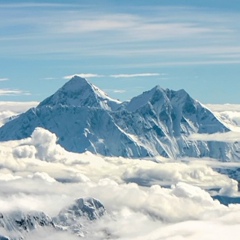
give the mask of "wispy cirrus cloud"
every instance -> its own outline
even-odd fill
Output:
[[[137,73],[135,74],[122,74],[110,75],[110,77],[117,78],[128,78],[143,77],[150,77],[159,76],[162,74],[158,73]]]
[[[121,94],[126,92],[126,90],[118,89],[114,89],[113,91],[114,93],[118,93]]]
[[[69,80],[70,79],[74,77],[74,76],[78,76],[84,78],[93,78],[104,77],[104,75],[95,74],[89,73],[79,73],[81,74],[76,74],[64,76],[63,79]]]
[[[3,81],[8,81],[10,79],[8,78],[0,78],[0,82]]]
[[[130,78],[147,77],[165,76],[168,74],[162,73],[144,73],[126,74],[120,74],[104,75],[88,73],[79,73],[81,74],[76,74],[64,76],[63,79],[69,80],[70,79],[74,77],[74,76],[78,76],[84,78],[99,78],[103,77],[118,78]],[[49,80],[55,79],[57,78],[46,78],[44,79]],[[121,89],[120,91],[122,91]]]
[[[14,9],[15,8],[27,8],[42,7],[42,8],[51,7],[55,8],[56,7],[62,7],[71,6],[66,4],[52,3],[37,3],[31,2],[33,3],[26,3],[28,2],[24,3],[23,2],[19,3],[2,4],[1,3],[0,8]]]
[[[207,61],[206,56],[213,56],[215,61],[220,57],[223,59],[227,58],[231,60],[240,57],[234,53],[237,51],[239,55],[239,43],[232,39],[237,39],[238,29],[231,21],[239,18],[239,16],[226,16],[219,13],[209,14],[206,11],[193,8],[181,7],[167,7],[161,8],[161,16],[155,8],[151,10],[151,14],[143,13],[141,8],[139,8],[139,13],[129,11],[122,13],[106,10],[100,11],[95,8],[87,8],[82,11],[76,11],[73,4],[60,4],[56,11],[57,4],[15,4],[17,7],[13,10],[11,4],[6,5],[2,11],[0,6],[0,13],[3,17],[0,24],[4,29],[8,29],[1,40],[12,49],[16,44],[12,46],[12,42],[22,40],[22,45],[21,49],[17,48],[12,52],[27,53],[48,53],[68,54],[72,56],[76,54],[83,56],[129,56],[133,57],[140,56],[153,56],[160,55],[169,57],[169,51],[174,60],[180,57],[192,60],[192,56],[199,56],[204,57],[204,61]],[[42,9],[45,14],[37,15],[23,14],[30,7],[42,7],[51,7],[46,10]],[[8,47],[5,46],[0,49],[4,54],[9,54]],[[14,11],[14,18],[6,17]],[[183,40],[187,43],[182,45],[179,39]],[[14,25],[18,26],[19,31],[15,31]],[[201,46],[210,46],[204,50]],[[216,39],[221,43],[216,45]],[[44,48],[38,47],[44,43]],[[29,38],[31,41],[31,45],[28,44]],[[166,43],[166,39],[172,40]],[[53,39],[57,39],[57,41],[50,41]],[[189,46],[184,49],[185,45]],[[183,58],[178,61],[182,62]],[[196,65],[199,63],[195,61]]]
[[[116,31],[123,30],[129,28],[131,28],[136,25],[138,19],[131,15],[123,14],[117,14],[113,15],[109,14],[107,15],[103,15],[100,20],[100,18],[91,16],[91,18],[82,18],[74,19],[67,21],[63,24],[62,28],[58,28],[60,33],[71,33],[75,34],[85,32],[89,32],[110,31]],[[126,19],[124,20],[126,21],[122,21],[122,18]]]
[[[31,95],[31,94],[30,92],[17,89],[0,89],[0,96],[7,96],[22,95]]]
[[[46,78],[42,78],[42,80],[56,80],[58,78],[52,77],[44,77]]]

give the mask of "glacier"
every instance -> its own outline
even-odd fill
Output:
[[[189,136],[195,133],[204,134],[208,134],[229,132],[231,130],[221,121],[207,108],[202,104],[190,97],[188,93],[183,90],[175,91],[167,89],[163,89],[158,86],[135,97],[128,101],[122,102],[111,98],[100,89],[83,78],[75,76],[55,93],[41,102],[38,106],[30,109],[24,113],[14,117],[0,128],[0,141],[15,140],[30,137],[35,128],[40,127],[44,128],[56,134],[59,144],[69,151],[81,153],[87,151],[106,156],[120,156],[130,158],[140,158],[156,156],[161,156],[171,158],[177,158],[185,156],[190,157],[207,157],[219,159],[226,161],[240,160],[239,143],[230,143],[215,141],[201,141],[190,139]]]

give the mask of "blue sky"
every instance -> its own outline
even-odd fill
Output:
[[[240,71],[240,2],[236,0],[223,1],[219,0],[184,1],[138,0],[130,0],[54,1],[0,1],[0,101],[40,101],[54,92],[66,82],[72,74],[82,74],[91,82],[104,90],[112,97],[125,100],[152,88],[156,85],[176,90],[183,88],[194,98],[204,103],[240,103],[240,83],[239,79]]]

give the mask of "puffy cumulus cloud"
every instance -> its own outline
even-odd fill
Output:
[[[216,220],[211,221],[187,221],[176,223],[177,224],[158,225],[155,223],[150,223],[152,227],[151,232],[150,229],[147,232],[146,229],[150,227],[142,224],[139,229],[139,234],[132,234],[130,238],[127,236],[131,235],[123,228],[119,236],[125,236],[118,239],[131,239],[142,240],[146,239],[157,240],[161,239],[162,240],[203,240],[201,239],[208,240],[217,239],[226,240],[230,238],[236,240],[238,239],[238,231],[239,224],[224,224]],[[238,215],[234,213],[235,217]]]
[[[67,152],[57,144],[57,137],[45,129],[37,128],[30,138],[17,141],[11,141],[0,144],[0,212],[6,211],[19,210],[27,211],[32,210],[43,211],[52,217],[56,216],[60,210],[69,205],[76,199],[82,197],[93,197],[100,200],[107,210],[107,215],[98,221],[86,226],[87,239],[104,239],[108,238],[133,239],[199,239],[201,226],[208,222],[217,229],[219,227],[229,220],[229,228],[224,228],[228,233],[235,223],[236,213],[240,212],[239,205],[227,207],[212,199],[207,189],[212,188],[221,188],[220,194],[230,196],[239,196],[237,189],[237,182],[224,175],[217,173],[205,162],[191,160],[183,162],[171,160],[166,160],[158,162],[136,159],[132,160],[122,158],[97,156],[88,152],[81,154]],[[47,239],[47,235],[51,234],[59,239],[76,239],[67,232],[63,233],[52,232],[48,229],[33,232],[26,235],[26,239]],[[196,223],[192,229],[186,228],[188,224]]]
[[[128,182],[135,182],[141,185],[150,185],[155,184],[166,185],[170,185],[179,182],[186,182],[206,188],[221,187],[225,186],[230,184],[230,179],[226,176],[223,175],[216,172],[210,167],[206,165],[198,163],[190,163],[172,162],[158,163],[146,161],[146,162],[143,161],[131,168],[126,169],[126,170],[123,174],[123,179]]]
[[[238,191],[238,182],[235,180],[231,179],[231,180],[230,184],[222,188],[219,192],[220,195],[229,196],[235,196]]]
[[[213,206],[213,200],[209,194],[205,191],[198,187],[195,187],[191,185],[185,183],[179,182],[181,183],[176,184],[176,186],[173,186],[173,190],[172,192],[175,196],[183,198],[191,199],[194,201],[201,203],[202,205],[206,204],[211,206],[212,204]]]
[[[162,188],[158,185],[151,186],[150,188],[143,188],[134,183],[126,184],[117,184],[111,180],[104,179],[100,181],[98,186],[91,187],[89,190],[91,195],[99,198],[110,212],[120,211],[125,208],[129,209],[134,212],[138,212],[147,216],[152,219],[165,223],[182,221],[192,219],[201,219],[208,214],[216,215],[226,211],[226,207],[222,205],[217,201],[213,200],[208,193],[200,188],[184,183],[177,184],[170,188]],[[188,211],[186,211],[186,206],[188,206]]]
[[[60,145],[56,144],[57,140],[57,139],[56,135],[42,128],[38,127],[39,128],[36,128],[32,134],[30,144],[31,144],[35,147],[36,151],[35,155],[37,159],[48,161],[64,161],[66,154],[67,156],[66,152]],[[28,151],[31,156],[33,152],[32,146],[29,147]],[[27,155],[27,150],[25,151]]]
[[[25,145],[21,145],[13,149],[13,156],[17,158],[34,158],[37,153],[37,151],[35,147],[33,146]]]
[[[9,173],[4,173],[6,174],[1,174],[0,177],[0,181],[9,181],[16,180],[22,178],[19,176],[13,175]]]
[[[56,180],[48,175],[47,173],[43,172],[39,172],[35,173],[33,175],[29,175],[28,177],[33,179],[37,179],[45,181],[51,183],[56,182]]]
[[[165,189],[158,186],[152,186],[145,196],[138,194],[136,195],[135,206],[126,201],[122,208],[118,201],[113,202],[117,210],[112,211],[112,217],[107,216],[94,225],[94,230],[89,237],[91,239],[106,239],[98,237],[100,232],[106,231],[110,239],[172,239],[214,239],[212,231],[217,232],[219,227],[228,223],[223,236],[226,237],[221,239],[227,239],[227,231],[229,235],[238,222],[240,208],[238,204],[234,210],[221,205],[217,201],[213,201],[209,194],[200,188],[191,186],[187,184],[181,183],[176,185],[173,189]],[[132,197],[136,194],[136,185]],[[111,185],[116,187],[116,184],[111,183]],[[143,201],[144,196],[148,201]],[[203,226],[208,227],[203,230]],[[206,238],[201,238],[201,236],[206,236]],[[141,192],[145,189],[139,189]],[[132,185],[131,190],[135,187]],[[237,237],[233,239],[239,239]]]

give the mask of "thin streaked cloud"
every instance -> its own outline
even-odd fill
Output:
[[[69,3],[69,5],[65,3],[66,4],[48,3],[33,3],[35,2],[29,3],[25,3],[21,2],[23,3],[18,3],[4,4],[0,4],[0,8],[14,9],[15,8],[31,8],[40,7],[44,8],[51,7],[53,8],[58,7],[62,7],[73,6],[72,4],[70,5]]]
[[[150,77],[159,76],[162,74],[156,73],[137,73],[135,74],[122,74],[110,75],[110,77],[117,78],[129,78],[144,77]]]
[[[3,81],[8,81],[10,79],[8,78],[0,78],[0,82]]]
[[[120,89],[114,89],[113,91],[114,93],[118,93],[121,94],[126,92],[126,90]]]
[[[227,42],[233,39],[234,31],[231,31],[227,23],[216,21],[212,21],[213,16],[205,15],[202,18],[202,13],[196,12],[196,9],[184,8],[165,8],[168,13],[176,17],[169,19],[169,15],[164,14],[160,17],[156,15],[150,16],[147,15],[143,16],[132,13],[124,13],[124,14],[104,12],[90,11],[85,10],[84,12],[73,11],[72,8],[67,8],[63,15],[61,10],[52,12],[54,8],[50,8],[46,13],[38,16],[25,15],[20,14],[16,9],[16,18],[5,18],[0,25],[9,30],[4,35],[3,41],[7,41],[8,37],[12,41],[22,39],[32,39],[31,46],[27,45],[25,50],[24,43],[20,51],[24,52],[37,53],[41,50],[41,54],[43,49],[39,48],[39,44],[44,44],[44,42],[53,39],[58,39],[52,44],[45,44],[44,51],[63,53],[66,51],[73,53],[79,52],[89,55],[103,55],[109,51],[111,55],[115,50],[115,55],[121,54],[123,49],[127,49],[131,52],[132,47],[127,47],[128,44],[137,43],[142,44],[144,41],[146,44],[144,48],[137,48],[136,51],[143,49],[148,53],[146,55],[160,53],[166,49],[170,49],[174,48],[170,43],[162,47],[154,42],[168,39],[172,39],[174,44],[174,39],[184,39],[191,43],[185,53],[199,48],[198,41],[208,41],[209,49],[216,46],[215,38],[222,39],[220,46],[224,48],[222,41]],[[110,45],[113,41],[115,46],[115,44],[124,44],[125,48],[114,48]],[[16,31],[10,27],[14,24],[17,25],[21,31]],[[46,6],[43,4],[27,4],[26,6]],[[79,42],[84,43],[84,47],[79,49]],[[188,20],[192,18],[196,19],[196,24]],[[221,19],[225,16],[220,16],[216,15],[215,18]],[[181,47],[176,45],[174,53]],[[64,44],[69,41],[73,44]],[[96,44],[95,38],[99,39]],[[102,46],[94,48],[95,45]],[[214,44],[211,44],[212,40],[214,40]],[[77,40],[78,47],[75,45]],[[20,4],[16,6],[25,6]],[[39,43],[39,39],[43,40]]]
[[[22,95],[31,95],[31,94],[30,92],[16,89],[0,89],[0,96],[7,96]]]
[[[69,80],[70,79],[74,77],[74,76],[78,76],[84,78],[99,78],[104,77],[109,78],[107,77],[114,78],[130,78],[147,77],[165,76],[168,74],[162,73],[144,73],[126,74],[120,74],[104,75],[88,73],[82,73],[80,74],[76,74],[64,76],[63,79]],[[55,78],[44,78],[49,80],[53,79],[57,79]]]
[[[44,77],[46,78],[42,78],[42,80],[56,80],[58,78],[52,77]]]
[[[62,78],[68,80],[74,77],[74,76],[78,76],[84,78],[93,78],[104,77],[104,75],[95,74],[89,73],[79,73],[81,74],[76,74],[65,76]]]

